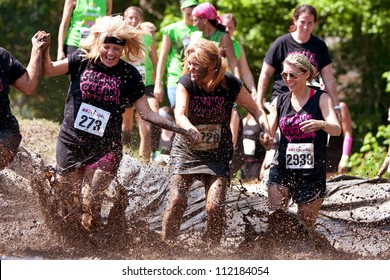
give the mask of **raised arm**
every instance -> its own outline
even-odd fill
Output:
[[[42,72],[42,58],[45,51],[48,47],[50,40],[49,34],[43,31],[39,31],[31,38],[32,44],[32,48],[29,63],[24,74],[20,78],[16,80],[13,86],[20,91],[28,95],[30,95],[34,93],[39,82]]]
[[[67,73],[69,69],[69,63],[68,58],[53,62],[51,59],[50,54],[50,41],[49,44],[46,48],[43,54],[43,64],[42,62],[43,68],[43,75],[46,76],[56,76]]]

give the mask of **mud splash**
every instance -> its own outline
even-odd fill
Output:
[[[161,221],[167,199],[169,171],[163,166],[142,164],[127,155],[124,156],[117,178],[111,183],[102,215],[108,221],[98,234],[92,239],[83,232],[77,230],[77,225],[71,222],[65,223],[58,217],[55,178],[53,168],[32,152],[22,148],[11,166],[0,173],[0,229],[2,236],[0,243],[0,255],[9,257],[53,259],[275,259],[283,260],[290,259],[388,259],[390,255],[389,225],[387,208],[389,187],[388,183],[367,185],[375,191],[370,193],[363,181],[346,180],[329,184],[329,192],[318,222],[318,236],[311,236],[295,215],[293,207],[289,213],[277,212],[269,213],[266,203],[267,199],[263,191],[256,186],[233,185],[229,188],[226,204],[226,229],[220,248],[211,248],[201,239],[205,226],[204,197],[202,185],[197,181],[191,189],[188,209],[184,215],[179,243],[173,246],[161,242]],[[380,211],[381,215],[373,215],[373,210]],[[357,192],[360,187],[365,194]]]

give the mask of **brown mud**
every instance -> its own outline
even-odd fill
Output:
[[[283,260],[321,260],[390,259],[390,227],[386,193],[389,189],[386,183],[382,188],[385,195],[371,203],[372,209],[365,206],[366,211],[382,211],[385,217],[377,217],[372,221],[362,221],[354,219],[356,204],[338,199],[339,205],[335,211],[331,195],[318,220],[318,235],[312,236],[297,218],[293,209],[288,213],[278,212],[268,213],[266,203],[267,198],[257,187],[233,184],[229,189],[226,205],[226,230],[220,247],[212,247],[202,239],[205,226],[204,200],[201,193],[202,185],[195,186],[190,196],[189,207],[183,219],[182,233],[177,244],[169,245],[161,241],[161,219],[166,202],[167,186],[167,170],[163,167],[141,165],[128,156],[124,157],[121,174],[112,185],[116,194],[119,185],[125,192],[128,203],[125,215],[117,214],[108,200],[107,205],[107,224],[92,236],[78,229],[78,224],[69,222],[65,223],[56,215],[56,194],[53,185],[54,180],[50,178],[53,161],[23,147],[12,165],[8,168],[0,172],[0,258],[45,259],[65,260],[72,259],[99,259],[112,260],[135,259],[143,260],[162,259],[206,259],[247,260],[260,259]],[[342,197],[341,187],[339,183],[333,190]],[[31,148],[26,141],[32,141],[32,136],[22,143]],[[367,186],[373,188],[379,187],[373,183]],[[366,194],[364,201],[370,199],[370,194]],[[41,128],[37,130],[48,132]]]

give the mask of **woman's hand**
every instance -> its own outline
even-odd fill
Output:
[[[270,150],[273,146],[273,139],[268,132],[260,132],[259,138],[260,142],[264,147],[266,150]]]
[[[187,135],[190,139],[192,143],[197,144],[201,143],[202,142],[202,138],[201,134],[198,130],[191,128],[187,130]]]
[[[307,120],[300,123],[300,127],[301,131],[306,133],[313,132],[320,130],[324,128],[326,124],[327,123],[323,120],[309,119],[311,120]]]

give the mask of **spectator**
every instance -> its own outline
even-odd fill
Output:
[[[96,18],[112,14],[112,0],[65,0],[62,17],[58,33],[58,41],[57,60],[60,60],[78,49],[81,38],[86,36],[89,32],[90,27],[95,23]]]

